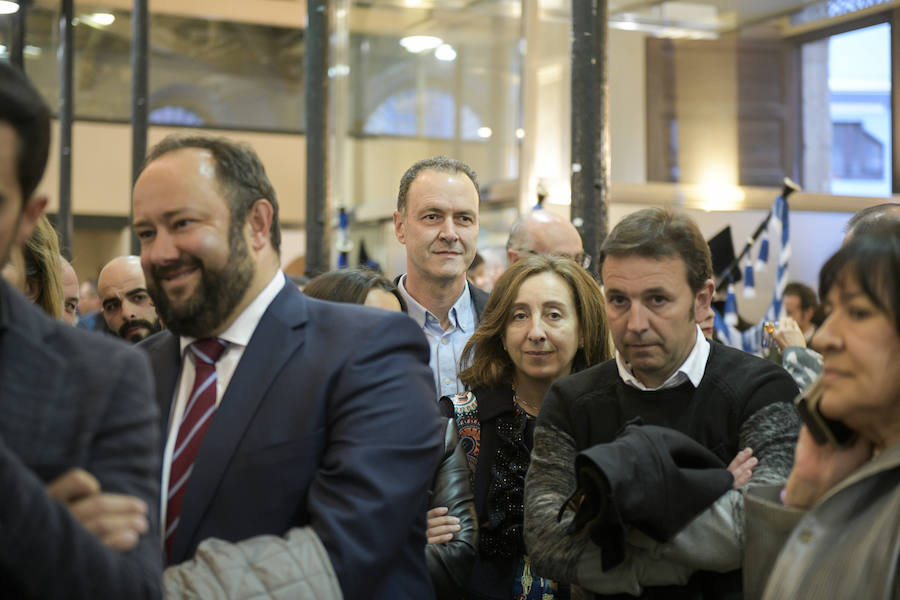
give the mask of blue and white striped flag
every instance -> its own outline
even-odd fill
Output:
[[[772,302],[764,318],[768,321],[775,321],[780,317],[784,293],[788,278],[788,269],[791,252],[789,229],[789,209],[787,201],[780,195],[775,201],[772,211],[772,218],[769,223],[774,235],[780,232],[781,247],[779,251],[778,264]]]
[[[755,269],[758,273],[764,271],[767,265],[769,252],[769,246],[768,231],[764,230],[761,236],[761,242],[759,251],[755,265]]]
[[[738,320],[736,301],[733,284],[729,284],[724,317],[716,313],[714,330],[717,338],[723,343],[757,355],[762,353],[761,337],[764,321],[777,321],[781,312],[785,287],[788,279],[788,269],[791,252],[789,229],[789,205],[785,198],[780,196],[774,201],[769,226],[773,239],[779,239],[781,244],[778,257],[778,266],[771,304],[762,320],[742,333],[736,327]],[[762,234],[762,243],[756,264],[765,263],[768,257],[768,246],[767,231]],[[747,286],[747,274],[753,270],[748,268],[749,262],[745,266],[745,291]],[[751,288],[753,279],[750,275]]]
[[[754,275],[754,270],[751,258],[748,255],[744,260],[743,296],[746,298],[753,298],[756,296]]]

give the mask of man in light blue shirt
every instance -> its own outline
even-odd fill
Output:
[[[407,273],[399,277],[398,286],[408,303],[410,316],[420,325],[429,341],[431,352],[430,361],[438,397],[464,392],[464,388],[457,377],[462,350],[477,325],[488,294],[467,283],[466,272],[476,253],[480,194],[475,173],[467,164],[445,157],[434,157],[419,161],[407,170],[400,182],[397,209],[393,215],[396,238],[407,249]]]

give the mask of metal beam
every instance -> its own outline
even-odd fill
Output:
[[[306,130],[306,273],[313,276],[329,269],[331,251],[329,225],[330,221],[329,204],[329,154],[328,133],[329,113],[328,108],[329,90],[328,73],[331,0],[307,0],[308,24],[305,34],[304,84]]]
[[[10,32],[11,39],[10,44],[10,62],[24,71],[24,52],[26,33],[26,24],[27,0],[19,0],[19,9],[14,15],[11,23]]]
[[[148,64],[149,60],[148,31],[148,0],[134,0],[131,16],[132,22],[131,61],[132,76],[131,97],[132,153],[132,187],[135,183],[146,154],[148,122],[148,89],[149,85]],[[129,226],[131,254],[140,254],[140,241]],[[133,222],[133,205],[129,203],[130,208],[129,223]]]
[[[572,0],[572,26],[571,157],[572,221],[581,233],[585,251],[595,258],[590,270],[597,272],[597,258],[608,229],[608,206],[610,183],[610,154],[608,116],[607,45],[608,8],[606,0]]]
[[[71,169],[73,108],[74,87],[73,82],[73,38],[74,32],[72,22],[74,14],[73,0],[62,0],[59,22],[60,37],[59,66],[60,70],[59,99],[60,154],[59,161],[59,207],[56,224],[60,239],[61,253],[68,259],[72,259],[73,221],[71,203]]]

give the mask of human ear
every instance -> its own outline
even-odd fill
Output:
[[[271,203],[265,199],[258,199],[251,207],[248,213],[247,222],[250,226],[251,242],[252,248],[257,252],[266,246],[271,240],[270,234],[274,217],[274,209]]]
[[[395,232],[395,236],[400,243],[405,245],[405,215],[396,209],[393,213],[393,220]]]
[[[25,202],[14,241],[15,245],[22,247],[33,231],[38,221],[46,208],[48,201],[47,196],[33,196]]]

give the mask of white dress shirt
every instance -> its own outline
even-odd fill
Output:
[[[216,408],[220,404],[228,385],[249,342],[259,322],[271,303],[285,285],[285,275],[279,270],[268,284],[246,308],[218,338],[226,343],[226,348],[216,364]],[[181,363],[182,367],[170,412],[169,425],[162,466],[161,496],[160,509],[161,513],[160,530],[164,540],[165,533],[166,512],[171,462],[180,422],[195,379],[195,370],[194,355],[187,347],[198,338],[180,336]]]
[[[629,364],[625,362],[618,350],[615,355],[618,371],[625,384],[643,391],[649,391],[662,390],[677,387],[688,379],[696,389],[704,375],[710,351],[709,341],[706,339],[698,325],[696,329],[696,338],[692,350],[680,367],[659,386],[655,388],[648,388],[634,377]]]

